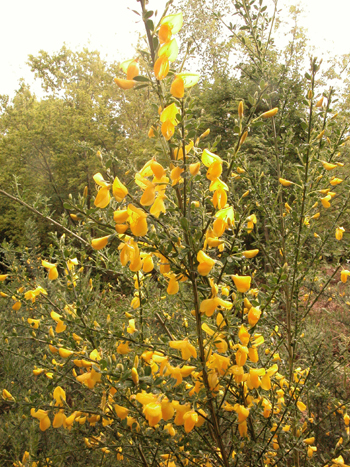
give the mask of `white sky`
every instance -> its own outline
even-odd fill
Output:
[[[29,54],[36,55],[41,49],[51,53],[58,51],[64,43],[73,50],[80,49],[85,46],[93,50],[99,50],[103,58],[123,60],[133,55],[133,45],[137,40],[137,31],[142,31],[142,23],[136,24],[138,17],[130,9],[139,10],[139,3],[135,0],[69,0],[61,0],[57,2],[45,0],[10,0],[2,2],[2,25],[0,29],[0,61],[1,65],[0,84],[0,94],[13,95],[20,78],[24,78],[39,96],[41,87],[34,80],[26,61]],[[311,42],[319,52],[330,51],[339,54],[350,53],[349,28],[348,24],[350,16],[350,0],[301,0],[305,13],[301,24],[308,29]],[[167,0],[150,0],[148,8],[162,11]],[[294,4],[297,0],[279,0],[280,4]]]

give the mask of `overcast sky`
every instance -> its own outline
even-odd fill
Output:
[[[135,0],[102,0],[98,2],[90,0],[61,0],[57,2],[42,0],[11,0],[2,3],[2,25],[0,29],[1,48],[0,53],[1,66],[0,85],[0,94],[9,94],[11,97],[18,86],[18,79],[23,78],[31,85],[36,93],[40,94],[40,88],[35,83],[26,62],[29,54],[35,55],[42,49],[50,53],[58,51],[64,43],[74,50],[84,47],[100,51],[102,56],[114,60],[123,60],[133,55],[133,46],[137,39],[137,31],[141,31],[142,25],[136,23],[137,17],[130,9],[139,10],[139,3]],[[308,29],[311,42],[319,51],[332,51],[338,54],[350,53],[349,28],[348,24],[350,16],[350,0],[303,0],[302,5],[306,11],[301,24]],[[166,0],[150,0],[149,8],[163,11]],[[296,4],[294,0],[279,0],[280,4]]]

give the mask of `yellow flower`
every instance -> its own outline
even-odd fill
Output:
[[[238,337],[240,340],[243,346],[247,346],[249,342],[250,339],[250,335],[247,329],[246,329],[244,325],[241,325],[238,333]]]
[[[244,115],[244,102],[242,101],[240,101],[238,107],[238,115],[240,119],[242,119]]]
[[[128,210],[129,217],[128,219],[132,233],[136,236],[143,236],[147,234],[148,228],[147,222],[146,217],[147,219],[147,213],[129,203],[127,210]]]
[[[94,205],[97,207],[101,208],[105,208],[109,204],[110,200],[110,186],[105,186],[107,187],[103,187],[99,190],[97,195],[94,201]]]
[[[248,216],[247,221],[247,232],[248,234],[251,233],[254,227],[254,223],[255,224],[257,223],[257,219],[255,214],[251,214],[253,215]]]
[[[303,440],[304,443],[308,445],[310,445],[314,444],[315,440],[315,437],[309,437],[311,438],[307,438]]]
[[[127,328],[127,332],[130,334],[132,334],[137,331],[136,327],[135,326],[135,319],[130,319],[129,322],[129,326]]]
[[[199,75],[197,74],[185,73],[182,73],[175,75],[175,78],[171,86],[171,87],[170,91],[173,96],[177,98],[182,98],[184,95],[184,89],[187,88],[194,86],[198,81],[199,79]]]
[[[8,274],[1,274],[0,277],[0,282],[1,282],[5,281],[8,276]]]
[[[175,148],[174,151],[174,156],[176,160],[183,160],[183,149],[181,145],[179,148]],[[185,153],[186,155],[190,152],[194,145],[193,141],[191,139],[189,143],[185,147]]]
[[[68,259],[67,264],[68,270],[70,271],[75,268],[74,267],[78,265],[78,261],[77,258],[73,258],[72,260],[70,259]]]
[[[21,302],[19,301],[17,301],[13,304],[12,309],[15,311],[19,311],[19,310],[21,307]]]
[[[129,353],[132,349],[129,348],[129,342],[122,342],[118,344],[117,349],[117,353],[121,355],[125,355]]]
[[[174,167],[176,168],[172,169],[170,177],[172,181],[172,186],[173,186],[177,185],[181,180],[182,182],[181,175],[184,171],[184,169],[180,167]]]
[[[168,140],[173,136],[175,130],[175,126],[179,123],[176,119],[176,115],[180,113],[180,111],[177,106],[173,103],[165,108],[162,112],[160,116],[160,121],[162,122],[161,131],[165,139]]]
[[[65,401],[66,401],[66,394],[64,390],[59,386],[57,386],[54,391],[53,393],[53,397],[55,400],[55,406],[63,406]]]
[[[67,326],[66,326],[62,320],[61,321],[62,316],[57,313],[53,311],[52,310],[50,315],[53,320],[57,323],[56,330],[57,333],[60,333],[65,331]]]
[[[199,263],[197,269],[200,275],[205,276],[209,274],[215,263],[215,261],[206,254],[201,250],[200,250],[197,255],[197,259]]]
[[[185,432],[188,433],[191,431],[198,422],[198,415],[193,409],[191,410],[186,412],[183,417],[184,421],[184,424]]]
[[[28,318],[28,320],[27,320],[29,324],[30,324],[33,329],[37,329],[39,328],[40,320],[41,319],[34,319]]]
[[[15,399],[11,394],[10,392],[5,389],[3,389],[2,396],[4,400],[9,400],[14,402],[15,400]]]
[[[219,219],[223,221],[227,226],[232,227],[234,224],[234,211],[232,206],[228,206],[220,210],[215,214],[215,218],[218,220]],[[217,221],[214,221],[214,225],[215,223]]]
[[[330,184],[333,186],[337,186],[338,184],[342,183],[343,180],[339,178],[335,178],[337,177],[334,178],[330,180]]]
[[[342,270],[341,273],[341,280],[344,284],[345,283],[347,282],[347,278],[350,274],[350,271],[346,270]]]
[[[148,404],[144,406],[143,412],[147,421],[148,421],[149,425],[149,426],[153,427],[158,424],[161,419],[162,419],[162,415],[161,404],[158,402],[151,402]]]
[[[122,420],[124,420],[128,415],[129,411],[130,410],[117,404],[115,404],[114,407],[114,409],[118,417]]]
[[[92,240],[91,243],[92,248],[96,250],[100,250],[104,248],[108,243],[110,236],[106,236],[104,237],[103,237],[95,239]]]
[[[261,312],[259,308],[251,307],[248,313],[248,322],[251,326],[255,326],[259,320],[261,315]]]
[[[332,467],[336,467],[338,466],[345,467],[349,467],[347,464],[346,466],[343,458],[341,455],[337,458],[336,459],[332,459],[333,464]]]
[[[290,213],[292,209],[290,205],[289,205],[286,201],[285,206],[287,213]]]
[[[50,427],[51,423],[51,422],[48,416],[48,411],[45,411],[41,409],[38,409],[36,412],[34,408],[32,408],[30,412],[32,417],[36,418],[36,419],[40,420],[40,422],[39,426],[41,431],[45,431]]]
[[[204,314],[209,317],[212,316],[218,306],[229,310],[233,307],[233,303],[222,299],[218,297],[213,297],[215,298],[206,299],[201,302],[200,308],[200,312]]]
[[[169,284],[168,282],[167,293],[170,295],[174,295],[178,293],[179,289],[179,284],[176,278],[175,274],[171,274]]]
[[[116,77],[115,76],[114,81],[120,88],[125,90],[133,88],[135,85],[136,87],[137,82],[133,80],[131,80],[121,79]]]
[[[323,95],[316,103],[316,108],[318,108],[322,107],[324,97],[323,99]]]
[[[190,172],[192,176],[196,176],[199,172],[200,168],[200,162],[198,162],[196,163],[190,164],[189,169]]]
[[[279,182],[285,187],[288,187],[292,185],[294,183],[290,181],[282,178],[279,178]]]
[[[176,119],[176,115],[180,113],[180,112],[179,108],[174,104],[176,103],[172,103],[172,104],[166,107],[162,112],[160,116],[160,121],[163,123],[167,121],[170,121],[173,125],[177,125],[179,123]]]
[[[277,114],[279,109],[278,108],[274,108],[266,112],[261,115],[262,118],[270,118],[276,115]]]
[[[321,202],[324,208],[326,208],[326,209],[330,207],[331,206],[329,202],[332,198],[332,196],[328,194],[328,195],[323,198],[321,198]]]
[[[134,87],[137,83],[133,78],[139,75],[139,68],[138,63],[136,59],[133,59],[125,61],[121,64],[121,68],[126,74],[128,79],[124,79],[114,78],[115,83],[121,88],[124,89],[130,89]]]
[[[63,358],[68,358],[74,354],[74,352],[67,349],[61,348],[59,348],[58,353],[59,351],[59,355]]]
[[[44,260],[42,260],[42,266],[47,269],[49,270],[49,272],[48,276],[49,280],[54,280],[58,278],[58,273],[56,265],[48,262]]]
[[[184,96],[184,82],[182,78],[178,76],[175,76],[175,78],[171,86],[170,91],[170,93],[174,96],[172,97],[181,98]]]
[[[31,300],[33,304],[34,303],[38,295],[39,297],[40,293],[46,295],[47,295],[47,293],[45,289],[44,289],[40,286],[38,286],[35,290],[31,290],[27,291],[24,295],[24,298],[27,300]],[[21,302],[16,302],[19,303]],[[16,304],[15,302],[15,304],[14,307]]]
[[[175,130],[175,125],[173,124],[168,120],[166,120],[163,124],[162,122],[161,130],[162,134],[167,141],[171,139],[171,138],[174,134]]]
[[[162,80],[168,75],[170,66],[170,63],[166,55],[163,55],[156,60],[154,67],[154,72],[157,80]]]
[[[178,13],[166,16],[161,20],[160,25],[159,34],[158,32],[159,41],[161,44],[169,41],[172,35],[179,32],[183,24],[183,18],[182,11]]]
[[[128,192],[127,188],[122,184],[118,177],[116,177],[113,183],[112,188],[113,195],[118,202],[121,202],[127,196]]]
[[[128,219],[129,215],[127,209],[123,209],[125,210],[119,210],[114,212],[113,218],[114,220],[117,224],[121,224],[125,223]]]
[[[154,72],[157,80],[161,80],[165,78],[169,72],[170,62],[174,62],[178,55],[178,46],[176,40],[172,39],[164,43],[164,44],[158,51],[158,58],[155,63],[154,68]]]
[[[251,277],[249,276],[245,276],[231,275],[232,279],[234,282],[236,287],[239,292],[243,293],[247,292],[250,288],[251,284]]]
[[[61,408],[55,415],[52,424],[53,428],[58,428],[65,424],[66,419],[66,415],[65,415],[63,410]]]
[[[154,265],[153,261],[152,254],[149,254],[141,253],[142,263],[142,269],[144,273],[148,273],[152,271],[154,269]]]
[[[323,166],[325,170],[329,171],[335,169],[337,166],[337,164],[329,163],[325,161],[321,161]]]
[[[139,71],[138,60],[136,59],[131,59],[124,61],[120,66],[120,67],[124,72],[127,76],[127,80],[133,80],[133,78],[139,75]]]
[[[140,308],[140,302],[141,304],[139,296],[135,295],[130,304],[130,306],[134,309],[138,308],[139,306]]]
[[[250,259],[256,256],[259,252],[258,248],[253,250],[247,250],[242,253],[245,258]]]
[[[222,209],[224,208],[227,202],[227,197],[226,192],[224,189],[220,188],[218,188],[214,193],[212,201],[215,208]]]
[[[307,407],[306,406],[303,402],[299,401],[298,400],[297,405],[298,409],[302,412],[306,411]]]
[[[208,149],[204,149],[203,153],[202,154],[202,162],[208,169],[207,173],[206,175],[208,179],[212,181],[219,177],[221,175],[222,171],[222,164],[223,162],[221,158],[215,154],[210,152]]]
[[[197,358],[197,353],[195,347],[189,342],[185,339],[186,340],[178,341],[169,341],[169,343],[170,347],[181,351],[182,357],[184,360],[188,360],[192,357]]]
[[[336,239],[340,241],[343,237],[343,232],[344,234],[345,230],[343,227],[340,227],[336,228],[336,230],[335,235]]]
[[[131,371],[132,380],[136,386],[139,382],[139,376],[136,368],[134,366]]]

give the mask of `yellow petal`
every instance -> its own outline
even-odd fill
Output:
[[[91,245],[93,249],[97,250],[101,250],[102,249],[108,244],[109,236],[105,236],[105,237],[98,238],[91,241]]]
[[[109,185],[105,187],[103,187],[99,190],[94,202],[94,205],[99,208],[103,209],[104,208],[109,205],[110,199],[110,187]]]
[[[135,77],[139,75],[139,68],[137,60],[132,60],[129,64],[126,71],[127,75],[127,80],[133,80],[134,78]]]
[[[189,169],[190,172],[192,176],[196,176],[199,172],[200,168],[200,162],[198,162],[196,163],[190,164]]]
[[[210,167],[211,164],[216,161],[222,164],[222,162],[223,162],[221,158],[215,154],[210,152],[208,149],[204,149],[203,153],[202,154],[202,160],[203,164],[207,167]]]
[[[50,268],[48,276],[49,280],[53,280],[52,281],[57,279],[58,277],[58,272],[56,267],[52,267],[54,268]]]
[[[171,30],[171,34],[175,34],[179,32],[183,24],[183,17],[182,12],[179,12],[179,13],[168,15],[163,18],[162,19],[160,24],[163,25],[167,25]]]
[[[175,130],[175,126],[172,124],[170,120],[168,120],[163,123],[162,122],[161,130],[162,134],[167,141],[169,141],[174,134]]]
[[[179,77],[177,76],[174,80],[171,86],[170,91],[173,96],[177,98],[182,98],[184,95],[184,82],[181,77]]]
[[[136,86],[137,84],[137,82],[133,80],[128,80],[124,79],[114,78],[114,81],[120,88],[125,90],[130,89]]]
[[[110,184],[106,181],[104,179],[101,173],[96,173],[93,177],[93,179],[97,185],[102,186],[100,187],[105,187],[109,185]]]
[[[120,202],[126,197],[128,193],[128,189],[122,184],[118,177],[116,177],[113,183],[112,192],[113,190],[113,195],[118,202]]]
[[[180,113],[180,112],[179,108],[174,104],[176,103],[172,103],[172,104],[166,107],[162,112],[160,116],[160,121],[163,122],[170,121],[174,126],[178,123],[176,119],[176,115]]]
[[[155,187],[156,186],[152,185],[148,187],[147,187],[142,196],[140,200],[140,204],[143,206],[149,206],[153,204],[155,199]]]
[[[122,224],[126,222],[129,216],[128,212],[125,208],[124,210],[115,211],[113,217],[114,221],[118,224]]]
[[[294,183],[290,181],[282,178],[279,178],[279,182],[285,187],[288,187],[292,185]]]
[[[181,78],[184,84],[184,87],[187,88],[191,87],[198,83],[200,75],[196,73],[180,73],[175,76]],[[202,135],[201,135],[201,137],[206,137]]]
[[[325,161],[322,161],[322,164],[325,170],[329,171],[335,169],[337,166],[337,164],[329,163]]]
[[[258,248],[253,250],[249,250],[245,251],[242,253],[245,258],[249,259],[255,257],[259,252]]]
[[[274,108],[266,112],[261,115],[262,118],[270,118],[276,115],[279,109],[278,108]]]
[[[174,277],[170,279],[167,289],[167,293],[170,295],[174,295],[178,293],[179,289],[179,284],[177,280],[176,281],[175,277]]]
[[[236,287],[239,292],[243,293],[247,292],[250,288],[251,284],[251,277],[249,276],[243,276],[233,275],[231,276],[234,282]]]
[[[154,65],[154,71],[156,79],[160,81],[162,80],[168,75],[169,71],[170,64],[168,59],[166,55],[163,55],[157,59]]]

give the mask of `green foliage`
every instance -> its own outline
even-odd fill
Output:
[[[342,163],[348,159],[347,126],[335,113],[336,95],[333,89],[321,93],[321,62],[312,57],[308,73],[301,72],[302,37],[296,28],[284,54],[274,49],[272,33],[277,12],[270,17],[262,1],[237,1],[232,6],[238,25],[214,22],[224,20],[223,11],[212,11],[205,28],[206,4],[188,2],[188,13],[197,16],[193,29],[185,30],[184,36],[201,38],[212,47],[204,63],[213,62],[212,80],[182,94],[175,72],[186,69],[192,46],[186,49],[182,65],[175,69],[158,44],[179,23],[172,17],[162,18],[160,35],[144,0],[140,4],[150,52],[141,49],[139,60],[127,65],[126,74],[140,67],[141,76],[121,77],[119,84],[129,89],[120,91],[110,85],[115,68],[106,69],[96,54],[75,54],[65,49],[51,58],[43,52],[29,61],[51,96],[39,102],[23,87],[11,105],[4,100],[2,150],[19,179],[15,201],[55,226],[55,233],[46,234],[45,249],[28,234],[42,228],[27,218],[25,249],[3,243],[1,286],[1,351],[5,369],[0,375],[5,423],[1,428],[0,459],[4,465],[109,465],[173,467],[195,464],[203,467],[345,465],[349,456],[348,332],[346,314],[349,306],[344,257],[348,257],[346,217],[350,188]],[[232,46],[239,47],[237,76],[225,73],[217,58],[228,64]],[[224,25],[233,36],[213,54]],[[16,163],[12,153],[18,147],[26,163]],[[67,170],[69,157],[75,157],[74,170]],[[30,453],[30,459],[21,461],[24,449]],[[211,39],[207,26],[217,25]],[[146,137],[151,124],[155,139]],[[33,143],[42,151],[36,159]],[[39,185],[41,197],[33,203]],[[0,191],[9,199],[15,199],[5,190]],[[214,5],[227,8],[225,1]],[[21,437],[12,435],[21,428]]]

